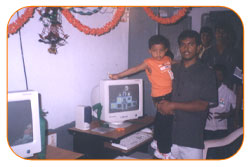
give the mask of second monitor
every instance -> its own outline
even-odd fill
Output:
[[[125,121],[133,119],[137,119],[139,117],[143,116],[143,83],[142,79],[123,79],[121,80],[101,80],[98,86],[93,89],[92,94],[91,101],[93,105],[100,103],[102,106],[102,110],[100,119],[104,121],[109,123],[111,127],[114,126],[122,126],[120,127],[126,126]]]

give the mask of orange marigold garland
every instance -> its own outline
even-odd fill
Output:
[[[189,10],[189,8],[183,8],[179,10],[177,14],[173,15],[172,17],[166,18],[156,16],[150,8],[151,7],[144,7],[144,9],[148,16],[153,20],[161,24],[171,24],[175,23],[179,20],[186,15]]]
[[[12,23],[8,25],[8,34],[14,34],[31,18],[32,16],[33,18],[33,12],[34,14],[35,7],[28,7],[24,12],[17,20]]]
[[[116,26],[120,20],[123,15],[125,11],[125,7],[118,7],[116,12],[113,17],[111,21],[105,24],[103,27],[99,28],[91,28],[85,25],[84,25],[72,15],[68,9],[64,9],[63,8],[62,13],[68,21],[70,23],[80,31],[83,32],[88,35],[97,35],[99,36],[104,34],[108,32]]]
[[[75,18],[70,12],[68,9],[64,9],[63,8],[62,13],[71,24],[76,27],[79,31],[83,32],[88,35],[88,34],[93,35],[97,35],[99,36],[104,34],[108,32],[116,26],[119,22],[125,11],[125,7],[118,7],[116,12],[113,17],[111,21],[105,24],[103,27],[99,28],[91,28],[85,25],[82,25],[80,21]],[[149,17],[153,20],[159,22],[157,23],[166,24],[171,24],[175,23],[179,20],[184,16],[186,15],[189,10],[189,8],[183,8],[179,10],[177,14],[169,18],[165,18],[156,16],[150,8],[151,7],[144,7],[144,9]],[[35,8],[36,7],[28,7],[25,11],[17,20],[12,23],[8,25],[8,34],[13,34],[17,32],[33,15]]]

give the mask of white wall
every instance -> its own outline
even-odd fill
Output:
[[[42,32],[43,25],[39,20],[40,16],[36,11],[33,17],[27,22],[21,30],[23,50],[28,81],[29,90],[36,90],[41,94],[42,100],[42,107],[48,114],[46,117],[49,128],[55,128],[68,123],[74,120],[74,116],[75,107],[80,104],[90,105],[90,96],[92,88],[99,83],[99,79],[107,79],[107,72],[113,73],[128,68],[128,22],[120,22],[117,27],[106,34],[101,36],[94,36],[86,35],[74,27],[62,16],[63,28],[64,32],[70,36],[67,40],[68,44],[59,48],[57,56],[47,52],[49,45],[38,42],[39,38],[38,34]],[[8,37],[8,91],[25,90],[25,83],[19,38],[18,33]],[[111,12],[106,14],[95,14],[91,16],[79,16],[77,17],[82,23],[91,27],[101,27],[114,16]],[[16,19],[16,14],[10,22]]]

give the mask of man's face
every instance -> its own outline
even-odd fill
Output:
[[[217,41],[220,41],[225,42],[227,35],[226,31],[225,30],[221,28],[217,28],[215,32],[215,37]]]
[[[198,47],[196,43],[195,38],[189,38],[189,37],[181,41],[179,48],[180,46],[180,52],[183,60],[191,60],[197,57]]]
[[[149,50],[149,51],[153,58],[157,60],[161,60],[165,55],[168,49],[166,48],[165,47],[163,44],[154,44]]]
[[[205,32],[201,33],[201,41],[203,46],[209,46],[211,42],[212,37],[211,37],[209,33]]]

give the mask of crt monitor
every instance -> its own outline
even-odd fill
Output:
[[[17,155],[24,158],[31,157],[36,153],[41,152],[41,141],[40,126],[39,99],[38,92],[34,91],[21,91],[17,92],[8,92],[8,141],[11,148]]]
[[[101,80],[99,85],[93,89],[92,94],[91,100],[93,105],[100,103],[102,106],[101,116],[100,119],[106,122],[110,123],[110,126],[115,125],[121,125],[125,123],[125,121],[132,119],[136,119],[139,117],[143,116],[143,83],[142,79],[121,79],[117,80]]]

